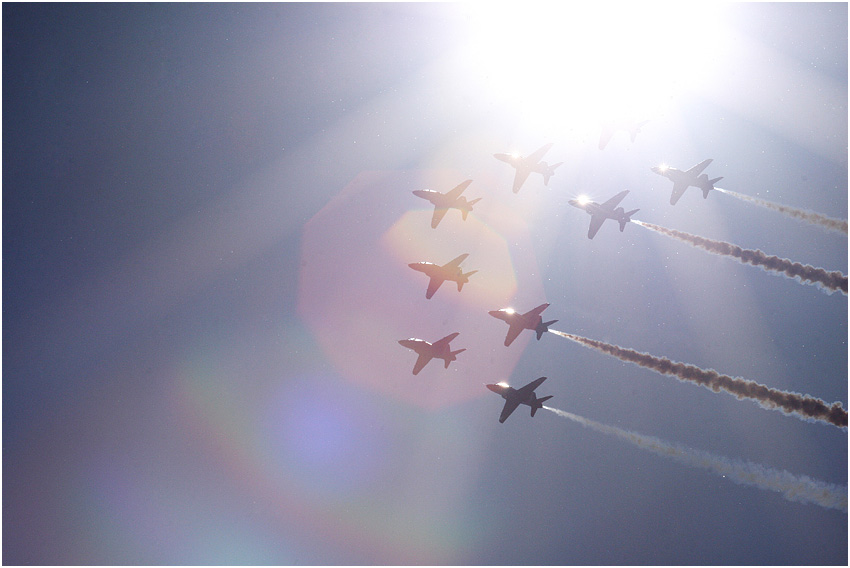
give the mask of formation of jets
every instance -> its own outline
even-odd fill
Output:
[[[627,211],[619,205],[630,191],[624,190],[601,204],[585,198],[569,200],[570,204],[585,211],[591,217],[587,237],[592,240],[607,219],[618,221],[621,233],[639,208]],[[430,227],[436,229],[449,210],[453,208],[459,210],[464,221],[480,198],[468,200],[463,194],[473,180],[467,179],[445,193],[428,189],[415,190],[411,193],[435,205]],[[504,343],[506,347],[510,346],[523,330],[533,330],[539,340],[557,320],[543,321],[542,313],[550,306],[547,302],[522,314],[509,307],[487,312],[492,316],[507,323],[509,327]],[[516,194],[532,173],[540,173],[546,186],[561,162],[551,165],[541,159],[554,146],[550,142],[526,157],[498,152],[494,157],[511,165],[516,169],[512,190]],[[429,281],[426,291],[426,299],[431,299],[445,281],[455,281],[459,292],[477,270],[464,272],[460,265],[470,254],[465,253],[442,265],[429,262],[410,263],[408,267],[428,275]],[[538,398],[534,391],[547,377],[541,377],[520,388],[514,388],[504,382],[485,384],[488,389],[500,395],[506,401],[498,420],[502,424],[522,403],[530,407],[532,417],[552,395]],[[702,190],[705,198],[721,177],[710,179],[702,172],[713,160],[708,159],[686,171],[664,166],[652,167],[653,172],[671,179],[674,184],[670,203],[674,206],[687,188],[693,186]],[[443,359],[446,370],[464,349],[452,350],[450,344],[460,333],[455,332],[432,343],[423,339],[413,338],[398,340],[399,344],[416,352],[418,356],[413,368],[413,374],[417,375],[433,358]],[[600,150],[604,149],[616,131],[626,129],[633,141],[645,122],[632,121],[611,122],[603,130],[599,143]]]
[[[570,200],[569,203],[578,208],[583,209],[591,216],[590,225],[588,233],[588,239],[592,239],[596,234],[606,219],[612,219],[618,221],[620,225],[620,232],[623,232],[627,223],[631,221],[630,217],[640,209],[635,209],[625,213],[624,207],[616,207],[629,192],[629,190],[624,190],[605,202],[601,204],[592,201],[578,200]]]
[[[716,182],[723,178],[719,177],[710,180],[707,175],[701,172],[714,160],[707,159],[685,171],[683,171],[667,166],[652,166],[652,171],[673,181],[673,188],[670,200],[671,205],[675,205],[678,200],[684,193],[688,187],[696,187],[702,190],[704,199],[708,198],[708,193],[713,189]]]

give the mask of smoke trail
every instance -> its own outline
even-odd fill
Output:
[[[678,444],[672,444],[656,438],[639,434],[596,422],[568,412],[546,406],[542,407],[558,415],[576,422],[595,431],[613,436],[629,442],[639,447],[663,456],[669,457],[684,465],[706,469],[726,477],[740,484],[752,486],[781,493],[785,499],[805,503],[810,503],[847,512],[848,494],[847,487],[843,487],[810,478],[806,476],[797,476],[783,470],[781,471],[747,461],[740,461],[689,448]]]
[[[845,220],[835,219],[813,212],[799,209],[771,202],[758,198],[719,188],[714,189],[742,200],[750,202],[760,206],[780,212],[791,217],[836,231],[848,234],[848,222]]]
[[[585,346],[666,375],[670,375],[682,381],[695,383],[716,392],[725,391],[741,399],[751,399],[757,402],[764,408],[781,410],[787,414],[796,414],[803,418],[819,420],[844,429],[848,426],[848,414],[839,401],[829,405],[820,399],[798,393],[788,392],[770,388],[757,382],[723,375],[712,369],[705,370],[695,366],[648,354],[587,338],[550,329],[549,331]]]
[[[708,239],[683,232],[636,220],[631,222],[703,249],[711,253],[736,258],[742,263],[754,265],[769,271],[779,272],[791,278],[799,278],[801,282],[821,285],[829,293],[837,290],[847,295],[848,291],[848,277],[839,271],[828,271],[824,269],[802,264],[778,257],[768,255],[759,250],[744,249],[730,243]]]

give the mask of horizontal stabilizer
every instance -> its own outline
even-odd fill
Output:
[[[462,219],[466,221],[468,213],[472,211],[474,204],[481,200],[483,198],[475,198],[477,199],[470,200],[466,202],[465,207],[461,208]]]
[[[468,277],[478,272],[478,270],[474,270],[466,273],[463,273],[457,282],[459,293],[462,289],[463,285],[467,282],[468,282]]]
[[[547,186],[552,175],[554,175],[554,170],[559,166],[565,162],[560,162],[548,167],[547,171],[543,174],[544,180],[544,185]]]
[[[634,214],[640,210],[636,209],[628,212],[623,215],[623,218],[619,221],[620,227],[620,232],[623,232],[625,227],[627,223],[631,221],[630,217]]]
[[[531,407],[531,416],[534,417],[536,412],[540,408],[542,408],[543,402],[547,401],[553,397],[553,395],[549,395],[549,396],[538,398],[535,402]]]
[[[724,178],[722,176],[720,177],[708,180],[707,184],[703,187],[703,193],[704,199],[707,199],[710,190],[714,189],[714,184]]]
[[[548,331],[548,326],[554,324],[559,320],[552,320],[547,322],[542,322],[536,327],[537,339],[540,340],[543,334]]]
[[[548,396],[542,397],[538,399],[537,398],[537,402],[541,403],[542,406],[542,403],[552,398],[555,395],[550,395]]]

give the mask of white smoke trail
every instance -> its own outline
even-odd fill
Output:
[[[821,226],[825,228],[846,234],[848,233],[848,222],[845,220],[835,219],[813,212],[775,203],[769,201],[720,188],[714,188],[718,191],[732,196],[744,201],[750,202],[760,206],[780,212],[793,218]]]
[[[767,254],[760,250],[744,249],[734,244],[710,239],[632,219],[631,222],[702,249],[713,254],[721,255],[737,259],[741,263],[754,265],[764,270],[779,273],[805,284],[819,285],[828,293],[838,290],[847,296],[848,292],[848,277],[839,271],[831,271]]]
[[[614,436],[641,448],[672,459],[684,465],[710,470],[737,483],[778,492],[787,500],[805,503],[810,503],[847,512],[848,496],[848,488],[813,479],[806,476],[799,476],[750,462],[735,460],[663,441],[657,438],[643,435],[593,421],[574,414],[543,405],[543,408],[598,432]]]
[[[702,369],[694,365],[673,361],[665,357],[660,357],[596,340],[555,330],[549,329],[549,332],[571,340],[584,346],[655,371],[688,382],[694,383],[716,392],[724,391],[733,395],[740,399],[749,399],[757,401],[763,408],[780,410],[788,414],[794,414],[802,418],[822,421],[846,430],[848,423],[848,413],[841,402],[835,402],[830,405],[818,398],[803,394],[774,389],[754,381],[727,376],[712,369]]]

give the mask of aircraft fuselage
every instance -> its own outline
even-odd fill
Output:
[[[460,196],[456,198],[453,198],[443,193],[428,189],[424,190],[414,190],[413,193],[419,197],[427,200],[438,208],[447,208],[467,209],[471,210],[471,209],[465,196]]]
[[[409,266],[415,270],[422,272],[431,277],[437,277],[444,280],[459,281],[463,273],[461,267],[446,267],[428,262],[409,263]]]
[[[410,339],[399,340],[400,344],[414,351],[419,355],[425,354],[435,358],[439,358],[444,359],[450,354],[451,350],[449,343],[441,344],[433,344],[425,340],[413,338],[408,338]]]
[[[517,325],[521,326],[524,329],[536,329],[539,324],[542,323],[542,315],[522,314],[510,309],[501,309],[488,312],[490,315],[507,323],[512,326]]]
[[[670,167],[665,169],[657,168],[652,169],[658,174],[669,179],[675,183],[686,183],[689,185],[694,185],[697,181],[697,177],[689,175],[687,172],[674,168]]]
[[[503,399],[512,401],[529,406],[533,408],[536,407],[537,397],[534,391],[530,391],[527,395],[522,395],[519,390],[502,383],[497,383],[495,384],[487,384],[486,387],[490,390],[500,395]]]

